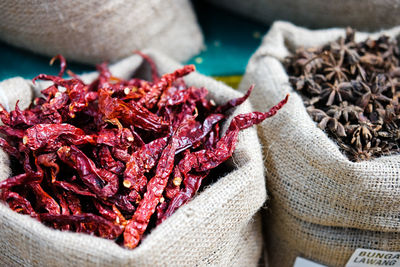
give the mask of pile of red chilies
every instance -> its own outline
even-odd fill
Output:
[[[287,97],[266,113],[256,112],[235,116],[225,134],[220,138],[220,125],[226,117],[226,111],[244,102],[252,91],[251,87],[244,97],[232,100],[221,106],[216,106],[214,101],[206,99],[208,92],[205,88],[188,87],[181,78],[194,71],[194,66],[190,65],[159,77],[154,63],[148,56],[141,54],[149,63],[152,69],[152,82],[136,78],[124,80],[112,76],[105,63],[98,66],[99,77],[90,84],[86,84],[70,71],[71,79],[62,78],[66,68],[65,59],[59,55],[54,58],[61,61],[61,70],[58,76],[41,74],[34,79],[53,81],[53,85],[43,90],[42,97],[36,99],[28,109],[22,110],[16,105],[14,111],[8,112],[0,106],[0,117],[4,125],[0,126],[0,146],[9,154],[14,176],[0,182],[0,198],[13,210],[22,214],[27,214],[56,229],[86,233],[114,240],[128,248],[134,248],[138,245],[150,222],[155,225],[163,221],[194,196],[210,171],[232,156],[238,137],[238,132],[260,122],[276,113],[287,101]]]

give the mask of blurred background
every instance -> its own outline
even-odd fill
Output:
[[[193,1],[193,5],[199,24],[204,36],[204,44],[201,52],[197,54],[184,63],[196,65],[198,71],[203,74],[213,76],[229,84],[234,87],[236,87],[244,71],[249,58],[259,45],[262,37],[269,28],[267,25],[245,17],[217,6],[211,3],[202,1]],[[50,56],[45,56],[23,49],[15,47],[0,41],[0,80],[17,76],[21,76],[25,78],[32,78],[41,73],[57,74],[59,70],[57,63],[53,66],[49,65]],[[80,73],[94,70],[95,68],[90,65],[68,61],[68,68],[76,73]]]
[[[251,55],[259,45],[262,38],[275,20],[287,20],[297,25],[312,28],[343,27],[350,26],[358,30],[376,31],[400,24],[398,13],[400,6],[400,0],[363,0],[361,5],[359,0],[337,0],[333,5],[331,1],[309,0],[177,0],[122,1],[91,1],[77,0],[72,7],[67,1],[41,1],[5,0],[0,2],[0,81],[15,76],[31,78],[40,73],[57,74],[58,67],[50,67],[48,63],[51,57],[59,53],[67,58],[69,67],[75,74],[94,70],[94,64],[104,61],[116,61],[131,54],[133,50],[149,47],[154,48],[183,63],[195,64],[200,73],[214,77],[236,87]]]

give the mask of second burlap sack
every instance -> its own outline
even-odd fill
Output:
[[[361,30],[378,30],[383,28],[392,27],[400,24],[400,18],[398,14],[400,10],[400,0],[337,0],[333,1],[323,0],[248,0],[206,0],[212,3],[259,21],[269,25],[277,20],[287,20],[296,24],[313,28],[330,27],[342,27],[351,26]]]
[[[256,213],[266,200],[266,196],[261,149],[254,126],[239,133],[239,140],[231,162],[232,170],[206,188],[192,200],[180,208],[164,222],[156,227],[141,243],[135,250],[124,249],[112,241],[88,235],[54,230],[26,215],[18,214],[0,202],[0,266],[7,266],[210,266],[256,266],[261,255],[262,241],[260,218]],[[21,107],[25,107],[32,99],[32,92],[28,82],[19,78],[0,83],[0,101],[4,106],[13,107],[17,99],[22,99]],[[241,95],[224,84],[197,73],[192,73],[184,79],[189,86],[205,87],[209,90],[210,96],[218,104],[224,103],[230,99]],[[145,69],[141,57],[135,55],[121,61],[110,68],[114,76],[127,79],[137,72],[143,73]],[[170,72],[180,67],[180,65],[158,53],[146,51],[154,60],[160,73]],[[10,174],[7,159],[4,154],[0,154],[0,163],[1,179],[7,178]],[[252,111],[250,103],[244,103],[234,111],[232,116]],[[89,74],[81,77],[87,82],[94,79],[97,74]],[[41,88],[35,88],[35,94]]]
[[[152,48],[160,50],[174,59],[182,62],[199,53],[203,45],[203,38],[193,10],[189,0],[140,0],[136,1],[122,0],[80,0],[76,1],[50,0],[39,1],[9,0],[1,0],[0,5],[0,39],[10,44],[52,57],[60,53],[69,60],[85,63],[96,64],[105,61],[114,61],[131,55],[132,51],[147,48]]]
[[[300,47],[314,47],[324,45],[345,35],[345,29],[333,29],[312,31],[284,22],[276,22],[264,38],[261,46],[252,57],[247,67],[245,76],[240,86],[241,91],[253,83],[257,84],[250,99],[255,109],[263,109],[280,99],[287,93],[291,94],[287,107],[265,124],[258,126],[259,134],[263,147],[265,165],[267,172],[267,189],[271,195],[271,209],[266,219],[264,232],[268,240],[269,257],[274,266],[291,266],[296,256],[305,256],[316,261],[333,266],[343,266],[357,247],[395,251],[400,249],[400,242],[390,242],[400,235],[400,155],[388,156],[357,163],[351,162],[341,152],[338,147],[316,124],[309,116],[300,96],[291,88],[282,61]],[[400,28],[393,28],[385,33],[392,37],[398,37]],[[356,33],[356,42],[365,39],[370,35],[363,33]],[[279,258],[283,251],[286,251],[287,258]],[[371,35],[377,37],[380,33]]]

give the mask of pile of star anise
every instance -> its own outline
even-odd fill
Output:
[[[355,42],[355,32],[351,29],[347,29],[346,36],[321,48],[299,49],[293,56],[286,58],[285,64],[289,74],[292,86],[300,92],[309,114],[330,137],[335,140],[351,161],[359,161],[400,152],[400,107],[399,103],[400,91],[400,81],[399,50],[396,41],[386,36],[382,36],[375,40],[371,39],[361,42]]]

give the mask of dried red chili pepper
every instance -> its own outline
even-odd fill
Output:
[[[65,181],[54,181],[54,185],[55,185],[67,191],[73,192],[73,193],[77,195],[88,196],[96,198],[97,196],[96,194],[91,192],[89,189],[85,188],[82,187],[76,184],[72,184]]]
[[[155,83],[151,88],[149,92],[142,98],[140,99],[138,103],[139,105],[143,105],[148,108],[151,109],[158,101],[159,96],[161,95],[164,90],[170,86],[173,82],[179,78],[184,76],[194,71],[195,71],[195,69],[194,65],[187,65],[182,68],[177,70],[172,73],[163,75],[160,80]]]
[[[64,224],[75,225],[80,223],[91,224],[96,230],[97,235],[109,239],[115,239],[120,235],[123,230],[120,226],[116,225],[100,216],[92,214],[67,215],[66,215],[41,214],[39,216],[41,221],[49,223],[56,223],[62,225]]]
[[[99,96],[99,110],[103,113],[105,118],[109,120],[116,118],[129,125],[133,125],[140,128],[144,130],[154,131],[158,132],[163,130],[169,125],[161,118],[156,115],[145,108],[138,103],[133,105],[125,102],[116,98],[111,97],[111,94],[105,90],[101,89]]]
[[[0,137],[0,147],[6,152],[10,155],[20,160],[21,158],[20,152],[16,148],[12,146],[4,139]]]
[[[23,173],[9,178],[0,182],[0,189],[9,189],[12,187],[20,185],[24,185],[30,183],[35,182],[39,179],[36,177],[33,178],[26,173]]]
[[[159,224],[174,213],[178,208],[189,201],[195,194],[199,189],[202,181],[209,173],[210,172],[205,172],[201,174],[188,174],[186,175],[183,183],[184,185],[184,189],[183,189],[176,194],[171,201],[168,207],[161,216],[160,215],[157,221],[157,224]]]
[[[30,186],[31,188],[34,192],[36,197],[36,201],[39,208],[43,208],[47,210],[49,215],[50,214],[60,214],[60,208],[58,204],[49,194],[45,192],[41,186],[37,183],[31,183]]]
[[[64,146],[57,150],[58,157],[65,163],[71,167],[77,170],[78,173],[84,184],[94,193],[100,197],[109,197],[114,196],[118,189],[119,178],[115,174],[108,171],[104,169],[99,169],[95,166],[94,162],[90,159],[81,151],[77,147],[73,146]]]
[[[121,130],[113,128],[114,129],[103,129],[99,132],[96,140],[98,144],[103,144],[107,145],[111,147],[117,147],[115,148],[125,149],[131,146],[134,140],[134,137],[132,133],[129,129],[125,128],[121,129]]]
[[[34,151],[40,149],[48,151],[55,151],[63,145],[63,141],[67,141],[68,144],[79,145],[90,143],[94,144],[95,142],[93,137],[89,135],[86,135],[84,131],[70,124],[63,123],[65,124],[38,124],[27,129],[24,136],[22,140],[24,145],[25,145],[30,149]]]
[[[37,163],[44,166],[49,168],[50,169],[51,177],[51,182],[53,182],[54,183],[59,172],[59,166],[56,162],[57,158],[57,154],[55,153],[48,153],[46,154],[42,154],[37,157]]]
[[[171,199],[172,199],[179,193],[181,182],[182,184],[183,178],[178,166],[175,166],[173,173],[173,178],[171,179],[169,179],[167,186],[165,190],[165,194],[166,198]]]
[[[65,59],[58,54],[52,61],[60,60],[60,71],[58,76],[41,74],[32,80],[42,79],[53,82],[29,108],[21,110],[16,103],[15,110],[8,112],[0,105],[0,118],[4,124],[0,128],[4,138],[0,138],[0,147],[9,154],[14,164],[18,165],[14,176],[0,182],[0,199],[17,212],[29,215],[56,229],[92,234],[105,238],[122,240],[126,248],[136,248],[148,228],[152,217],[158,223],[162,222],[181,206],[193,198],[210,171],[231,156],[235,148],[239,131],[258,123],[271,116],[286,103],[287,98],[266,113],[255,112],[234,117],[224,136],[220,136],[220,125],[226,117],[226,111],[244,102],[250,94],[253,87],[243,96],[218,106],[208,98],[207,88],[188,87],[181,78],[194,70],[194,66],[186,66],[159,78],[155,63],[147,56],[138,52],[151,66],[152,82],[135,78],[124,80],[113,76],[105,63],[98,66],[99,77],[88,85],[70,70],[71,79],[62,78],[66,68]]]
[[[98,154],[97,156],[100,162],[100,166],[105,169],[114,173],[118,175],[122,174],[125,168],[125,164],[120,161],[116,161],[113,157],[110,150],[107,146],[103,146],[98,150]]]
[[[185,140],[191,136],[193,127],[193,121],[194,117],[185,120],[178,128],[172,137],[169,143],[163,151],[160,157],[157,167],[155,175],[148,183],[146,192],[132,218],[128,223],[125,229],[124,236],[124,247],[133,248],[137,246],[143,234],[146,229],[152,215],[155,211],[157,205],[162,197],[162,194],[167,184],[170,175],[173,169],[176,150],[185,143]]]
[[[0,196],[3,201],[7,202],[10,207],[11,208],[16,211],[23,214],[28,214],[32,217],[37,217],[37,214],[32,207],[30,202],[24,197],[15,192],[14,192],[7,190],[3,190],[1,195]]]
[[[233,99],[229,101],[225,104],[217,107],[215,111],[217,113],[223,113],[230,109],[239,105],[240,105],[247,100],[251,93],[254,87],[254,85],[251,85],[245,95],[236,99]]]
[[[60,77],[62,77],[66,69],[66,61],[64,57],[61,55],[59,54],[55,56],[50,60],[50,65],[53,65],[54,61],[58,59],[60,62],[60,71],[58,75]]]
[[[139,55],[150,65],[152,77],[152,81],[154,82],[158,82],[160,78],[159,77],[159,76],[156,64],[155,63],[149,56],[145,54],[140,51],[135,51],[133,52]]]
[[[147,183],[147,190],[132,218],[127,225],[124,232],[124,247],[133,248],[137,246],[150,220],[151,215],[153,214],[168,180],[168,178],[172,170],[175,153],[176,148],[178,144],[175,140],[165,148],[160,158],[157,168],[156,175]]]
[[[77,195],[71,193],[67,191],[65,191],[64,190],[63,195],[67,202],[68,203],[70,212],[74,215],[82,214],[82,209],[80,201]]]

